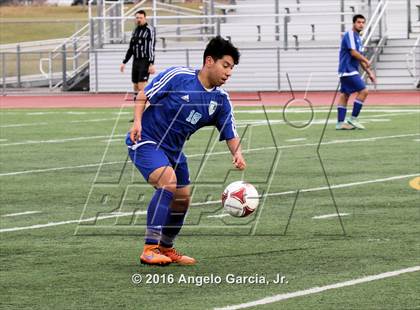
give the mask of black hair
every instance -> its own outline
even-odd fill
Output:
[[[135,14],[135,15],[140,14],[144,15],[146,18],[146,12],[143,10],[138,10]]]
[[[361,19],[366,20],[366,19],[363,15],[359,14],[355,15],[354,14],[352,21],[353,19],[353,24],[358,20],[356,19]]]
[[[208,55],[210,56],[216,61],[223,58],[226,54],[232,57],[236,66],[239,62],[240,54],[238,50],[230,41],[225,39],[220,36],[216,36],[210,40],[210,41],[207,45],[203,55],[203,66]]]

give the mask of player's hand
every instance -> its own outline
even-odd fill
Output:
[[[375,84],[376,84],[377,80],[375,74],[371,72],[371,73],[368,74],[369,79]]]
[[[235,153],[235,155],[233,155],[233,160],[232,162],[235,167],[236,168],[240,170],[244,170],[246,167],[246,163],[241,153]]]
[[[125,68],[125,64],[122,63],[120,66],[120,72],[123,73]]]
[[[156,69],[154,65],[152,64],[149,65],[148,73],[153,75],[156,71]]]
[[[136,121],[134,121],[133,125],[130,131],[130,138],[133,143],[135,143],[140,140],[141,140],[141,132],[142,128],[140,122]]]
[[[363,61],[364,65],[365,65],[366,69],[370,69],[371,67],[371,62],[369,61]]]

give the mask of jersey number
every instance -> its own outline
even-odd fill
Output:
[[[194,125],[201,119],[202,115],[194,110],[192,110],[186,120],[188,122],[189,122]]]

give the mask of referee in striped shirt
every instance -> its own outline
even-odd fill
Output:
[[[135,101],[139,91],[143,90],[148,80],[150,74],[154,74],[155,72],[154,60],[155,56],[155,29],[147,23],[146,17],[146,13],[144,10],[140,10],[135,13],[135,21],[137,26],[133,32],[126,55],[120,67],[120,71],[124,73],[125,65],[133,55],[132,76],[134,95],[133,101]]]

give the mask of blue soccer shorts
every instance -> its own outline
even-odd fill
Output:
[[[366,85],[359,74],[356,75],[340,77],[341,86],[340,91],[342,93],[349,95],[353,93],[358,92],[366,88]]]
[[[131,141],[128,132],[126,139],[126,143],[128,147],[128,153],[133,163],[147,181],[148,181],[150,174],[157,169],[161,167],[169,166],[173,168],[175,172],[177,180],[177,188],[181,188],[190,184],[188,165],[186,156],[181,152],[170,152],[157,147],[157,143],[150,140],[140,141],[135,144]]]

